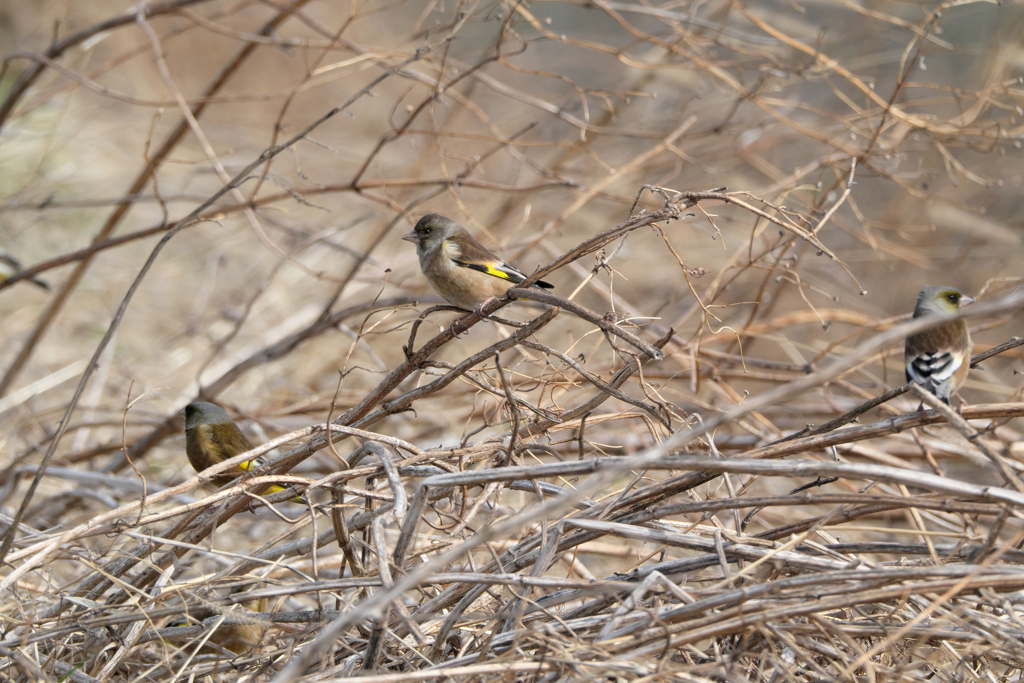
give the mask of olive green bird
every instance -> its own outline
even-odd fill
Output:
[[[186,452],[190,463],[197,473],[212,465],[219,463],[253,449],[253,445],[222,407],[207,402],[194,402],[187,405],[184,411],[186,419]],[[230,483],[240,475],[250,471],[265,463],[260,457],[237,465],[231,469],[212,477],[212,482],[219,487]],[[264,493],[273,494],[287,489],[278,485],[271,485]],[[307,505],[306,499],[297,495],[291,502]]]
[[[449,218],[436,214],[427,214],[419,220],[412,231],[401,238],[415,244],[422,272],[436,292],[451,304],[469,311],[476,310],[491,299],[504,295],[507,290],[525,281],[527,276],[495,255],[474,239],[466,229]],[[535,285],[544,289],[554,289],[552,284],[539,280]]]

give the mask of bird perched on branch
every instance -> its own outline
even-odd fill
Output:
[[[477,310],[490,299],[503,295],[506,290],[523,282],[527,276],[492,253],[471,236],[465,228],[448,218],[437,214],[427,214],[419,220],[412,231],[401,238],[416,244],[421,270],[437,293],[451,304],[469,311]],[[553,285],[539,280],[535,285],[544,289],[552,289]]]
[[[971,341],[966,322],[961,319],[941,323],[920,333],[908,337],[905,344],[905,368],[907,381],[917,383],[948,405],[951,397],[965,383],[970,367]],[[919,293],[913,315],[914,319],[926,316],[949,316],[957,313],[962,307],[974,302],[973,298],[962,294],[954,288],[943,286],[927,286]]]
[[[255,448],[224,409],[214,404],[206,402],[194,402],[187,405],[184,411],[186,419],[186,451],[189,461],[197,473],[209,467]],[[223,486],[236,479],[239,475],[252,470],[265,463],[261,458],[254,458],[213,477],[212,482],[218,486]],[[266,489],[267,495],[285,490],[283,486],[273,485]],[[305,498],[298,496],[290,501],[307,506]]]
[[[23,270],[22,264],[13,256],[5,250],[0,249],[0,282],[18,274]],[[50,285],[44,280],[35,276],[27,278],[32,283],[46,290],[50,290]]]

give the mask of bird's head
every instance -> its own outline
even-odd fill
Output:
[[[418,221],[413,230],[402,237],[403,240],[416,244],[418,254],[423,254],[432,251],[442,245],[444,241],[453,238],[461,229],[454,221],[438,214],[426,214]]]
[[[227,412],[221,407],[211,403],[197,401],[189,404],[185,407],[184,412],[186,420],[186,431],[203,424],[225,424],[233,422]]]
[[[962,307],[971,304],[976,300],[951,287],[945,286],[928,286],[921,291],[918,297],[914,312],[914,317],[920,317],[926,315],[951,315],[957,313]]]

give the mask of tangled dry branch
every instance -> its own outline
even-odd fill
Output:
[[[26,40],[7,51],[0,77],[0,239],[30,265],[0,278],[2,431],[0,672],[9,680],[172,681],[201,677],[279,681],[576,680],[1013,680],[1024,668],[1024,423],[1020,205],[1023,90],[1015,70],[1021,9],[955,0],[939,5],[829,3],[458,2],[334,3],[312,0],[144,2],[113,18],[73,3],[48,46]],[[430,210],[454,216],[531,277],[472,314],[437,303],[398,228]],[[964,311],[976,343],[965,405],[951,408],[904,382],[901,340],[932,323],[908,317],[917,290],[938,280],[972,292],[980,301]],[[224,404],[258,447],[195,475],[185,468],[182,405],[197,399]],[[211,494],[212,478],[257,455],[267,463]],[[40,20],[26,5],[12,23]],[[529,287],[543,277],[555,292]],[[25,282],[43,277],[50,293]]]

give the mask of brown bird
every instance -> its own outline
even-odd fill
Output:
[[[210,466],[244,453],[254,447],[224,409],[214,404],[206,402],[192,402],[185,407],[186,427],[186,452],[189,460],[196,472],[201,472]],[[212,482],[218,487],[226,485],[236,479],[239,475],[250,471],[265,463],[260,457],[244,462],[223,473],[212,477]],[[278,485],[272,485],[266,490],[267,494],[276,493],[287,489]],[[291,501],[307,506],[306,499],[298,495]]]
[[[949,405],[951,395],[956,394],[967,378],[970,368],[971,342],[966,322],[962,319],[941,323],[920,333],[908,337],[905,344],[905,369],[907,381],[917,383]],[[973,298],[962,294],[954,288],[943,286],[927,286],[919,293],[913,315],[914,319],[925,316],[949,316],[957,313],[962,307],[974,302]]]
[[[489,251],[476,240],[460,225],[448,218],[437,214],[427,214],[420,219],[412,231],[401,238],[416,245],[421,270],[437,293],[451,304],[469,311],[477,310],[490,299],[503,295],[510,288],[526,280],[527,276]],[[539,280],[535,285],[544,289],[552,289],[553,285]]]
[[[224,611],[225,617],[197,654],[209,654],[222,655],[227,651],[237,655],[242,654],[261,644],[264,635],[268,627],[268,623],[262,616],[268,609],[269,599],[265,597],[257,600],[246,602],[229,611]],[[202,609],[195,613],[173,619],[164,627],[169,629],[185,627],[208,621],[212,624],[217,622],[219,610],[213,609]],[[182,637],[172,634],[165,634],[175,639]],[[260,616],[250,614],[254,612]]]

